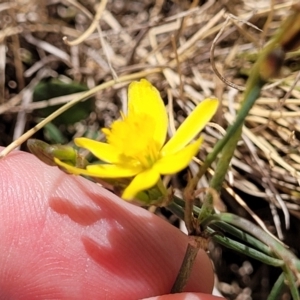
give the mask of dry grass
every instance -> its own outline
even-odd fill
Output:
[[[111,87],[96,93],[96,110],[80,126],[76,125],[74,135],[79,135],[88,128],[95,130],[110,123],[126,105],[126,82],[117,82],[123,75],[141,72],[159,89],[168,105],[171,133],[200,100],[213,95],[222,100],[222,105],[213,122],[205,131],[205,146],[200,158],[210,151],[227,126],[233,121],[241,99],[247,76],[259,50],[286,16],[293,1],[240,0],[230,1],[167,1],[160,0],[130,1],[118,0],[100,4],[93,0],[78,2],[74,0],[54,1],[19,0],[14,2],[1,2],[0,11],[0,144],[5,146],[18,137],[27,129],[37,108],[67,102],[77,95],[70,95],[56,99],[46,99],[42,102],[31,102],[34,87],[42,78],[57,77],[84,83],[91,89],[114,78],[115,82]],[[243,138],[235,154],[222,198],[224,203],[216,203],[217,209],[233,211],[247,217],[246,211],[261,225],[300,252],[299,245],[287,238],[295,228],[299,229],[300,215],[300,120],[299,52],[295,52],[288,55],[281,77],[268,84],[264,89],[254,108],[250,112],[243,130]],[[226,289],[228,297],[233,299],[244,290],[241,282],[236,289]],[[204,177],[200,185],[205,185],[208,180]],[[248,284],[254,292],[256,286]],[[284,229],[292,226],[291,230]]]

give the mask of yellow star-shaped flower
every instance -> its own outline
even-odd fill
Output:
[[[129,200],[133,199],[138,192],[146,190],[154,186],[159,180],[161,175],[174,174],[187,167],[190,162],[199,149],[202,139],[198,138],[196,141],[192,141],[195,137],[209,121],[215,113],[218,106],[218,99],[207,99],[201,102],[180,126],[173,137],[166,143],[168,120],[166,109],[158,91],[151,83],[144,79],[137,82],[132,82],[129,87],[128,96],[128,111],[127,115],[122,113],[122,118],[112,123],[111,127],[102,129],[103,133],[106,135],[107,143],[100,142],[85,138],[75,138],[76,145],[87,149],[107,164],[89,165],[84,169],[77,168],[64,163],[57,159],[56,163],[64,168],[70,173],[86,175],[93,177],[108,178],[133,178],[122,194],[122,198]]]

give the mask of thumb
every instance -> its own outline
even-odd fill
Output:
[[[83,178],[65,174],[57,168],[46,166],[32,155],[15,151],[0,161],[0,240],[0,299],[138,299],[169,293],[183,258],[187,243],[187,237],[174,227],[147,211],[124,201],[93,183]],[[205,252],[200,250],[186,291],[210,293],[213,285],[213,274],[210,261]]]
[[[224,298],[219,297],[207,294],[199,293],[182,293],[178,294],[172,294],[154,297],[148,298],[143,300],[221,300],[223,299],[224,300]]]

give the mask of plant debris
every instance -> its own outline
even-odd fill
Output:
[[[168,107],[171,135],[198,102],[207,97],[215,96],[221,100],[222,104],[213,121],[204,131],[205,143],[200,154],[200,159],[204,158],[234,119],[240,103],[247,78],[259,51],[289,12],[294,1],[244,1],[240,0],[228,1],[149,0],[141,1],[79,1],[69,0],[55,1],[18,0],[0,3],[0,145],[6,146],[36,124],[41,118],[40,111],[54,105],[63,104],[78,96],[78,92],[63,93],[58,97],[52,98],[45,92],[43,101],[33,102],[33,95],[41,82],[47,83],[54,79],[72,86],[81,83],[89,89],[113,79],[115,83],[112,87],[99,91],[94,95],[95,109],[84,119],[73,124],[56,124],[54,129],[35,135],[42,140],[56,142],[56,129],[63,135],[62,139],[70,141],[74,137],[83,135],[102,139],[99,128],[107,126],[119,116],[119,111],[125,108],[127,83],[118,83],[118,78],[127,74],[144,71],[148,78],[161,92]],[[300,207],[300,56],[299,50],[288,54],[279,77],[266,85],[246,120],[243,130],[243,137],[236,151],[221,199],[215,206],[217,210],[233,212],[254,221],[280,239],[299,255]],[[229,299],[265,299],[275,279],[270,268],[247,258],[235,255],[217,245],[212,245],[210,250],[219,279],[217,287]],[[206,186],[210,176],[209,171],[198,186]],[[182,179],[178,179],[178,188],[182,183]]]

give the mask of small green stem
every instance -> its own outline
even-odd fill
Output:
[[[156,186],[157,186],[159,191],[160,191],[163,196],[167,196],[168,194],[168,192],[166,188],[161,179],[162,178],[160,178],[157,183]]]
[[[285,277],[285,275],[284,273],[280,273],[282,274],[280,275],[272,288],[272,289],[267,299],[268,300],[275,300],[279,299],[283,289],[285,285],[284,281]]]

